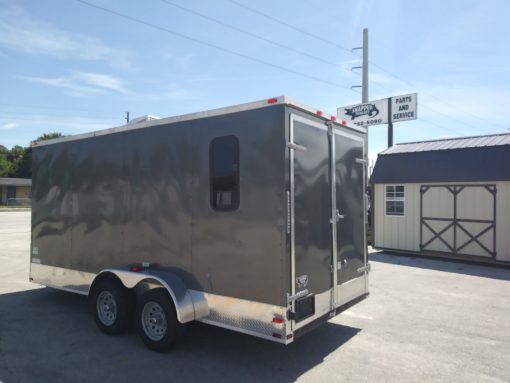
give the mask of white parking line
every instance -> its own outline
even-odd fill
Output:
[[[347,315],[347,316],[359,319],[362,319],[373,320],[373,317],[369,316],[365,316],[365,315],[353,312],[354,311],[347,310],[342,313],[343,315]]]

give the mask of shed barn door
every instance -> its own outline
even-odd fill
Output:
[[[492,184],[485,185],[422,185],[420,189],[420,247],[422,251],[448,253],[463,255],[490,257],[495,257],[496,237],[496,186]]]

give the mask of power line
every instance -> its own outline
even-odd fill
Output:
[[[460,136],[464,135],[463,133],[456,130],[457,129],[452,129],[436,123],[427,119],[424,119],[420,117],[420,121],[436,127],[443,130],[448,131],[455,134],[456,136]]]
[[[353,52],[346,47],[327,39],[322,38],[322,37],[309,32],[278,18],[272,16],[256,9],[245,5],[235,0],[228,0],[230,3],[266,18],[306,35],[345,51],[348,51],[355,54],[356,56],[361,57],[359,54]],[[419,88],[414,84],[396,75],[375,62],[369,59],[369,63],[394,78],[414,88],[421,93],[430,97],[450,107],[470,116],[482,121],[486,124],[488,123],[497,126],[501,127],[500,125],[490,122],[464,110],[434,95]],[[468,126],[473,127],[472,125],[468,124],[463,121],[456,119],[457,120]],[[446,115],[454,120],[456,118]]]
[[[463,135],[463,132],[447,127],[441,125],[429,120],[428,120],[421,117],[419,118],[420,122],[424,122],[428,124],[436,127],[443,130],[451,132],[457,135]],[[377,83],[374,84],[374,85],[383,89],[389,91],[393,93],[393,91],[388,88],[381,85]],[[427,109],[432,110],[432,109],[426,106],[424,107]],[[446,116],[449,117],[451,116]]]
[[[420,106],[426,109],[428,109],[435,113],[440,114],[448,118],[458,122],[462,124],[478,131],[482,133],[486,133],[486,131],[477,126],[469,124],[448,114],[429,106],[426,103]],[[376,83],[374,83],[374,85],[383,89],[389,92],[393,93],[393,90],[390,89],[380,84]]]
[[[256,57],[248,55],[222,47],[218,45],[201,40],[169,29],[116,11],[114,10],[97,5],[84,0],[74,0],[92,8],[98,9],[102,11],[130,21],[139,24],[188,40],[196,43],[249,60],[261,64],[268,66],[312,80],[339,88],[350,90],[350,88],[337,83],[333,82],[304,73],[288,68],[262,60]]]
[[[484,122],[485,123],[489,123],[498,127],[506,129],[506,128],[496,123],[489,121],[469,112],[466,110],[450,103],[434,95],[419,88],[413,83],[400,77],[383,67],[374,62],[373,65],[392,77],[408,85],[413,87],[421,93],[426,95],[444,104],[465,114]],[[422,69],[420,70],[430,76],[434,76],[431,71],[426,70]],[[383,43],[382,45],[388,46]]]
[[[268,14],[262,12],[256,9],[245,5],[234,0],[228,0],[229,2],[234,4],[239,7],[246,9],[252,12],[274,21],[294,30],[323,42],[329,44],[347,52],[352,53],[352,50],[322,37],[309,32],[293,25],[275,17]]]
[[[374,62],[370,61],[370,63],[382,71],[405,84],[414,88],[419,92],[444,104],[465,114],[484,122],[485,124],[489,124],[501,127],[497,124],[486,120],[477,116],[458,107],[418,87],[415,84],[396,75]]]
[[[194,10],[172,2],[167,0],[159,0],[164,3],[179,9],[217,24],[227,28],[246,35],[264,42],[271,44],[280,48],[283,48],[306,57],[310,58],[319,62],[333,66],[338,69],[343,70],[346,72],[351,73],[346,69],[341,67],[336,63],[306,52],[261,36],[251,32],[227,23],[215,18],[206,15]]]
[[[432,121],[419,117],[419,120],[428,124],[434,126],[443,130],[448,131],[457,135],[462,135],[465,133],[464,132],[444,126]],[[439,111],[433,109],[433,108],[426,106],[428,105],[423,105],[424,108],[433,111],[433,112],[445,115],[448,118],[452,118],[452,117]],[[393,93],[394,92],[390,89],[380,84],[376,83],[374,83],[374,85],[380,88]],[[481,131],[480,129],[477,130]],[[486,132],[481,132],[484,133]]]

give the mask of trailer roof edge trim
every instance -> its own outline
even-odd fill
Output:
[[[362,133],[366,133],[367,129],[350,124],[345,121],[340,122],[336,121],[336,116],[324,113],[320,110],[293,100],[286,96],[278,96],[280,97],[271,98],[258,101],[204,111],[169,117],[159,119],[136,124],[126,124],[115,127],[80,134],[61,137],[43,141],[32,141],[32,147],[36,147],[71,141],[73,141],[125,131],[134,130],[157,126],[172,123],[222,115],[251,110],[272,106],[279,104],[290,105],[311,113],[324,120],[332,123],[338,126],[343,126]]]

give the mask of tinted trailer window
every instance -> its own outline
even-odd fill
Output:
[[[236,136],[217,137],[211,141],[210,148],[210,179],[211,207],[216,210],[237,210],[240,201],[239,194],[239,142]]]

